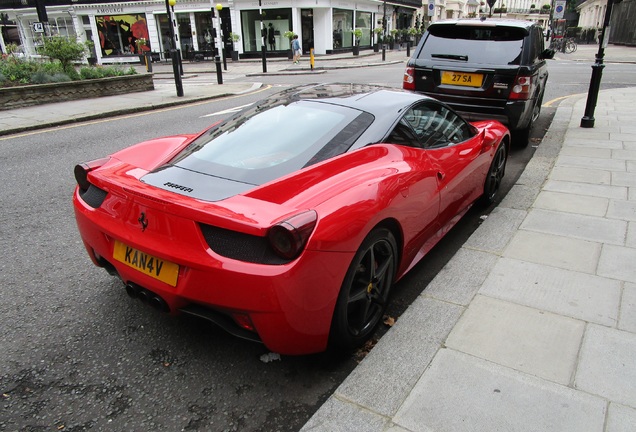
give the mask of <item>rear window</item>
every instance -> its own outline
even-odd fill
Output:
[[[371,114],[346,107],[311,101],[301,101],[291,102],[284,100],[263,108],[258,107],[248,110],[198,138],[172,160],[170,164],[192,171],[252,184],[262,184],[286,174],[337,155],[346,152],[375,119]]]
[[[440,59],[477,64],[519,65],[521,60],[521,54],[524,40],[526,33],[524,29],[512,27],[501,27],[442,25],[428,27],[428,36],[417,58],[422,59],[440,60]]]

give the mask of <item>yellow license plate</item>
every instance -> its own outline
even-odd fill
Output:
[[[113,254],[113,258],[145,274],[172,286],[176,286],[179,269],[177,264],[164,260],[158,258],[135,249],[118,241],[115,241]]]
[[[467,73],[451,71],[443,71],[441,78],[441,83],[444,84],[460,86],[481,87],[483,80],[483,75],[474,73]]]

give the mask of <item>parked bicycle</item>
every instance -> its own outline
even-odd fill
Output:
[[[558,38],[552,39],[549,48],[550,48],[558,52],[563,52],[568,54],[576,51],[578,46],[574,38]]]

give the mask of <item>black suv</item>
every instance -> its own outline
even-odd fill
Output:
[[[546,60],[554,56],[554,50],[545,49],[542,28],[530,21],[483,19],[448,20],[431,23],[407,64],[403,82],[403,88],[417,91],[444,101],[469,120],[496,119],[507,125],[513,136],[513,140],[521,146],[527,146],[532,125],[539,115],[548,75]]]

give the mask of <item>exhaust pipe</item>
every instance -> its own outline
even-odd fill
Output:
[[[158,295],[131,282],[128,282],[125,286],[126,291],[128,295],[132,298],[136,298],[142,301],[142,303],[147,304],[160,311],[168,313],[170,309],[167,302],[162,298]]]
[[[127,283],[125,287],[127,294],[132,298],[137,298],[139,292],[139,288],[136,286],[130,283]]]
[[[167,303],[160,297],[157,295],[155,295],[150,298],[150,300],[149,304],[156,309],[163,312],[169,312],[169,307]]]
[[[144,289],[141,289],[138,294],[138,298],[143,302],[141,303],[147,304],[150,302],[151,296],[149,292]]]

